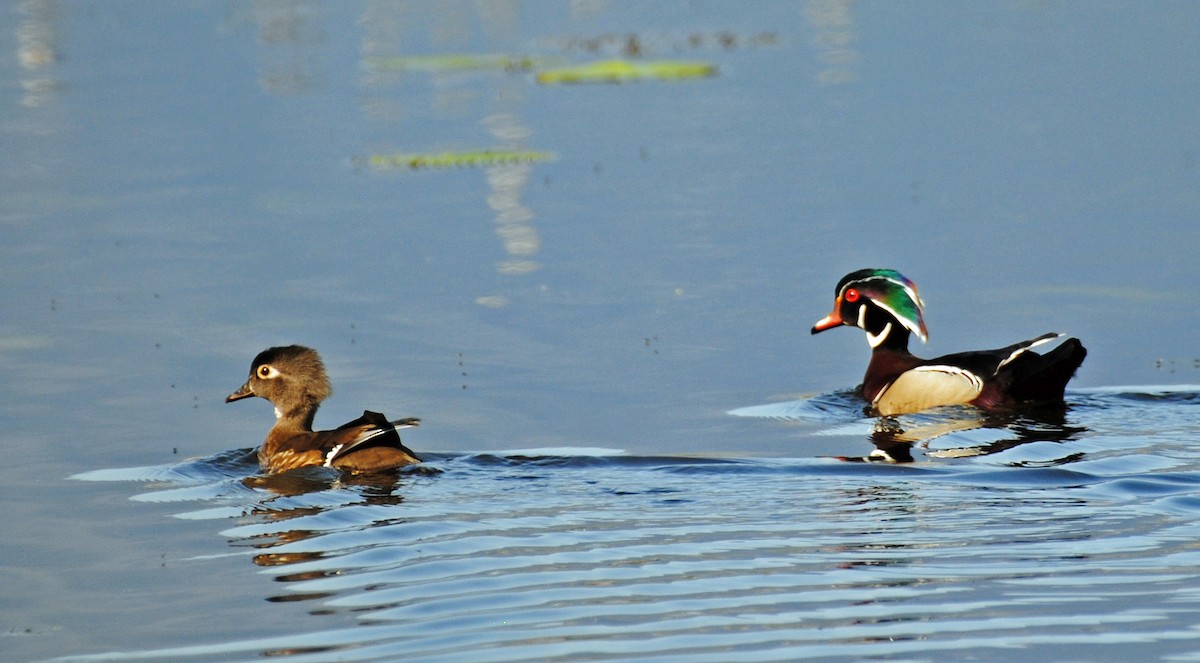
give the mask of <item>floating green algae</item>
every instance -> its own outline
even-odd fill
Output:
[[[543,84],[599,83],[617,83],[651,79],[662,80],[683,80],[708,77],[717,74],[717,67],[708,62],[676,60],[646,61],[617,59],[598,61],[582,65],[560,67],[562,59],[498,54],[438,54],[365,58],[363,63],[366,68],[379,72],[453,72],[486,71],[521,72],[537,71],[536,81]]]
[[[432,169],[462,167],[478,168],[504,164],[546,162],[556,157],[553,153],[540,151],[481,150],[479,151],[452,151],[437,153],[404,153],[389,155],[372,155],[365,160],[367,166],[382,169],[398,168],[419,169]]]
[[[711,63],[695,61],[651,61],[637,62],[626,60],[607,60],[576,66],[542,70],[536,74],[537,83],[545,84],[608,83],[619,83],[650,79],[663,80],[683,80],[708,77],[717,74],[717,67]]]

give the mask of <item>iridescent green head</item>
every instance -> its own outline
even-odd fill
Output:
[[[923,342],[927,341],[927,332],[923,319],[923,306],[915,284],[897,271],[889,269],[864,269],[850,273],[842,278],[835,289],[835,301],[833,311],[811,328],[813,334],[842,325],[859,327],[867,333],[868,341],[873,348],[882,345],[897,327],[917,335]]]

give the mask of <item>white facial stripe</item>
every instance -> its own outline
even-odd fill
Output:
[[[887,338],[892,328],[892,323],[888,322],[878,335],[874,335],[864,329],[866,332],[868,342],[871,348],[876,348]]]
[[[902,281],[888,277],[875,277],[880,278],[896,285],[902,288],[910,298],[920,306],[924,307],[914,287]]]
[[[876,305],[885,310],[905,327],[918,336],[923,342],[927,341],[927,337],[916,320],[910,320],[882,302],[873,300]],[[923,303],[914,288],[902,281],[884,276],[871,276],[858,281],[863,282],[875,280],[882,280],[900,287],[909,297],[913,301],[917,303],[918,309],[923,309]],[[864,329],[865,303],[859,312],[858,326]],[[844,292],[851,284],[847,284],[838,296],[842,296]]]
[[[923,341],[927,340],[925,333],[921,331],[920,327],[916,322],[905,317],[899,314],[895,311],[881,302],[874,302],[879,306],[889,312],[893,318],[897,320],[906,328],[919,337]]]
[[[865,319],[867,311],[867,306],[864,302],[864,304],[860,305],[858,313],[857,326],[860,328],[865,330]]]
[[[919,305],[923,307],[923,303],[917,293],[915,288],[904,282],[890,277],[882,276],[870,276],[857,281],[862,282],[877,280],[882,280],[893,284],[903,289],[910,298]],[[843,289],[843,293],[851,284],[848,283]]]

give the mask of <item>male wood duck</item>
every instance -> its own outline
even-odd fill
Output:
[[[419,463],[420,459],[401,442],[397,429],[418,426],[420,419],[412,418],[390,421],[380,413],[365,411],[361,417],[332,430],[313,432],[312,424],[319,405],[332,391],[318,352],[306,347],[294,345],[267,349],[254,358],[246,384],[226,398],[226,403],[254,396],[264,398],[275,406],[276,421],[258,452],[259,464],[271,474],[307,466],[323,466],[358,472],[378,471]]]
[[[957,353],[924,360],[909,353],[908,340],[915,333],[924,343],[928,336],[923,317],[923,305],[914,283],[893,269],[864,269],[845,275],[836,286],[833,311],[811,328],[814,334],[842,325],[863,328],[873,352],[860,390],[872,413],[885,416],[915,412],[939,406],[969,404],[987,410],[1003,410],[1025,405],[1062,403],[1065,386],[1088,353],[1077,339],[1069,338],[1044,355],[1031,349],[1058,339],[1063,334],[1049,333],[999,349]]]

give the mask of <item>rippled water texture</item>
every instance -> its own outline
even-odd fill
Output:
[[[918,447],[916,464],[852,463],[839,460],[753,460],[652,457],[583,449],[438,456],[392,483],[358,484],[323,472],[245,481],[256,469],[247,451],[171,466],[88,472],[76,479],[141,482],[146,488],[134,500],[173,504],[178,518],[210,522],[236,556],[279,581],[261,611],[304,607],[291,632],[271,637],[176,649],[120,652],[81,660],[180,659],[245,659],[287,652],[292,660],[553,660],[579,657],[650,660],[783,660],[881,657],[1010,660],[1017,648],[1034,648],[1036,660],[1142,660],[1144,651],[1177,651],[1184,661],[1200,656],[1200,546],[1198,390],[1100,390],[1074,394],[1062,435],[992,428],[948,433]],[[836,396],[775,406],[777,417],[854,427],[851,403]],[[977,451],[954,459],[921,459],[934,448]],[[203,553],[185,563],[202,567],[230,561]]]

